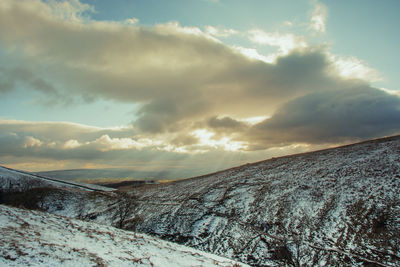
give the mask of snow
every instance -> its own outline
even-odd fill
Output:
[[[296,255],[296,243],[299,243],[302,251],[301,264],[312,265],[346,265],[347,260],[359,265],[370,263],[380,266],[400,266],[400,136],[332,149],[297,155],[283,157],[246,165],[204,176],[152,187],[138,192],[143,196],[137,211],[144,218],[142,223],[135,226],[138,230],[165,236],[171,240],[183,233],[189,237],[181,243],[255,265],[260,264],[282,265],[282,259],[271,260],[275,248],[284,245]],[[386,214],[387,221],[383,230],[375,230],[374,221],[378,220],[381,213]],[[271,226],[267,233],[255,225],[261,220]],[[172,199],[179,204],[169,206],[155,205]],[[146,200],[153,203],[151,208],[146,205]],[[258,248],[265,246],[265,242],[269,243],[264,251]],[[248,260],[248,255],[252,256],[255,260]],[[314,257],[318,259],[318,263],[313,262]],[[166,232],[159,231],[164,228]]]
[[[64,181],[60,179],[52,178],[38,175],[22,171],[10,169],[5,167],[0,166],[0,189],[7,190],[18,190],[31,188],[48,186],[49,187],[56,187],[61,188],[66,187],[73,188],[77,188],[90,191],[95,191],[110,192],[115,191],[115,189],[97,185],[87,184],[70,181]]]
[[[124,228],[151,234],[198,249],[253,265],[286,266],[288,262],[279,250],[285,247],[293,259],[297,259],[300,265],[311,266],[362,266],[368,264],[379,266],[400,266],[400,136],[338,148],[277,158],[246,165],[207,175],[176,182],[133,189],[131,193],[139,196],[133,215],[141,220],[129,220]],[[95,194],[85,191],[76,192],[72,191],[64,194],[63,199],[56,194],[47,199],[46,210],[61,215],[86,219],[107,225],[116,225],[113,216],[116,200],[113,194]],[[269,225],[267,231],[258,225],[261,220]]]
[[[36,211],[29,211],[0,205],[0,234],[2,238],[0,242],[0,266],[122,266],[235,266],[247,266],[227,259],[180,245],[165,241],[143,234],[125,231],[102,225],[77,220]]]

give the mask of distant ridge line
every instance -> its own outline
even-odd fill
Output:
[[[44,180],[61,183],[80,188],[82,188],[93,191],[102,192],[106,192],[115,191],[115,189],[111,188],[110,187],[110,191],[104,190],[102,190],[98,188],[92,188],[83,184],[73,183],[66,181],[56,179],[40,175],[32,173],[25,171],[13,169],[2,165],[0,165],[0,167],[4,168],[5,169],[19,173],[36,177]]]
[[[327,148],[321,149],[305,152],[292,154],[281,156],[276,157],[272,157],[268,159],[244,164],[226,169],[202,175],[176,180],[170,183],[177,183],[182,182],[193,179],[199,179],[222,173],[224,172],[242,168],[245,167],[257,165],[261,163],[278,159],[288,158],[317,153],[333,150],[349,147],[355,146],[368,143],[384,142],[391,141],[396,139],[400,139],[400,135],[395,135],[393,136],[387,136],[379,138],[371,139],[358,142],[349,144],[341,145],[334,147]]]

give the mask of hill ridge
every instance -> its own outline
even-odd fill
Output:
[[[169,183],[178,183],[185,180],[201,178],[206,177],[217,174],[232,170],[250,166],[264,163],[268,161],[284,158],[288,158],[317,153],[333,150],[360,145],[371,143],[392,141],[398,139],[400,139],[400,135],[394,135],[392,136],[388,136],[379,138],[364,140],[359,142],[342,145],[310,151],[304,152],[285,155],[279,156],[248,163],[217,171],[210,173],[205,174],[172,181]]]

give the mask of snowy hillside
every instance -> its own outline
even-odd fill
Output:
[[[141,191],[142,201],[136,212],[142,219],[142,223],[134,225],[135,229],[153,234],[200,249],[259,266],[305,265],[362,266],[369,264],[373,266],[400,266],[400,137],[394,137],[328,150],[278,158],[239,167],[209,175],[164,185],[156,185]]]
[[[147,235],[124,231],[107,226],[75,220],[36,211],[29,211],[0,205],[0,252],[0,266],[172,266],[245,266],[230,260],[158,239]]]
[[[400,137],[396,136],[328,150],[276,158],[178,182],[141,187],[129,192],[133,197],[117,192],[110,194],[82,191],[54,192],[48,194],[40,207],[52,213],[88,220],[146,233],[255,266],[400,266]]]
[[[43,187],[76,188],[91,191],[99,191],[110,192],[115,190],[115,189],[102,186],[74,182],[72,181],[65,181],[58,179],[47,177],[29,173],[22,171],[15,170],[0,166],[0,190],[7,190],[16,191],[25,190],[31,188]]]

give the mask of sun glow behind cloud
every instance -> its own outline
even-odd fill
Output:
[[[196,137],[199,141],[198,145],[203,147],[206,149],[201,152],[206,152],[210,149],[208,148],[222,149],[226,151],[237,151],[245,149],[247,147],[244,142],[236,141],[234,141],[227,137],[223,137],[218,139],[213,139],[214,135],[216,134],[205,129],[199,129],[192,132],[192,135]]]
[[[268,63],[272,63],[276,60],[277,56],[277,54],[271,54],[267,56],[262,55],[254,48],[248,48],[237,46],[233,46],[234,50],[235,49],[242,54],[250,59],[253,59],[262,61]]]
[[[241,120],[252,125],[258,124],[259,123],[271,117],[272,116],[258,116],[254,117],[251,117],[243,119]]]

